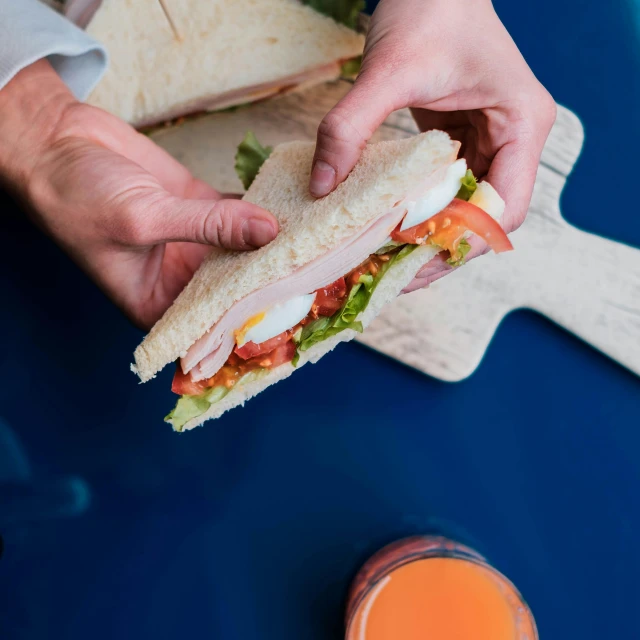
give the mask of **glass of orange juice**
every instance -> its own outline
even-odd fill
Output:
[[[475,550],[441,536],[417,536],[393,543],[375,554],[358,573],[351,587],[346,609],[346,640],[495,640],[538,640],[536,625],[531,611],[513,584],[493,567]]]

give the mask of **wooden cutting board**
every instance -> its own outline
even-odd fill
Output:
[[[523,226],[511,236],[516,251],[507,254],[483,256],[421,291],[403,296],[386,308],[358,341],[423,372],[446,381],[457,381],[466,378],[478,367],[499,324],[508,313],[519,308],[535,309],[640,376],[640,250],[575,229],[563,220],[559,207],[560,194],[583,146],[583,129],[575,113],[559,106],[557,120],[543,152],[529,214]],[[273,145],[295,139],[314,140],[319,121],[349,88],[348,81],[339,81],[233,111],[205,116],[155,132],[151,137],[201,178],[225,193],[243,191],[233,169],[235,149],[247,130],[253,130],[263,144]],[[397,139],[418,132],[408,110],[393,113],[375,134],[374,140]]]

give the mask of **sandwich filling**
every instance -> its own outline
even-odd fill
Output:
[[[159,114],[154,114],[149,117],[136,119],[132,124],[147,135],[153,132],[175,124],[181,124],[184,120],[198,117],[211,112],[220,111],[261,101],[276,95],[282,95],[340,77],[342,69],[353,59],[340,59],[299,73],[285,76],[274,81],[243,87],[212,96],[203,96],[185,103],[179,103]]]
[[[301,354],[322,341],[348,329],[361,333],[364,327],[359,319],[367,307],[376,288],[389,269],[420,246],[428,244],[448,253],[447,263],[455,267],[463,264],[471,247],[466,238],[472,234],[479,236],[497,253],[513,248],[497,219],[503,214],[504,202],[488,182],[478,183],[463,158],[451,164],[440,182],[423,193],[410,194],[389,212],[376,220],[351,241],[304,267],[291,276],[239,301],[201,338],[192,346],[178,364],[171,390],[181,396],[175,408],[165,419],[178,431],[189,421],[203,414],[237,385],[248,382],[277,367],[296,366]],[[343,266],[349,262],[358,265],[347,270]]]

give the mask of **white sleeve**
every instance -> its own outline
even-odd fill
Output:
[[[42,58],[47,58],[54,68],[76,97],[81,100],[85,99],[103,75],[107,65],[107,53],[103,46],[91,38],[82,30],[58,13],[38,0],[0,0],[0,90],[23,68]]]

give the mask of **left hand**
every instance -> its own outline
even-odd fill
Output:
[[[224,196],[207,184],[193,177],[188,170],[152,141],[109,113],[77,102],[47,60],[40,60],[20,71],[0,92],[0,180],[22,201],[34,222],[49,234],[78,263],[133,322],[144,328],[152,327],[187,283],[208,253],[217,249],[251,250],[269,243],[278,233],[278,222],[270,213],[246,201]]]
[[[541,152],[556,115],[556,103],[535,77],[496,14],[490,0],[381,0],[372,17],[360,74],[349,93],[326,115],[319,127],[310,188],[312,195],[320,197],[332,191],[351,172],[369,138],[392,111],[410,106],[420,130],[441,129],[462,143],[461,154],[478,178],[486,178],[506,201],[506,208],[502,223],[507,233],[515,230],[524,221],[530,200]],[[405,292],[426,286],[452,269],[439,255],[423,268]],[[487,250],[486,244],[473,237],[468,260]]]

